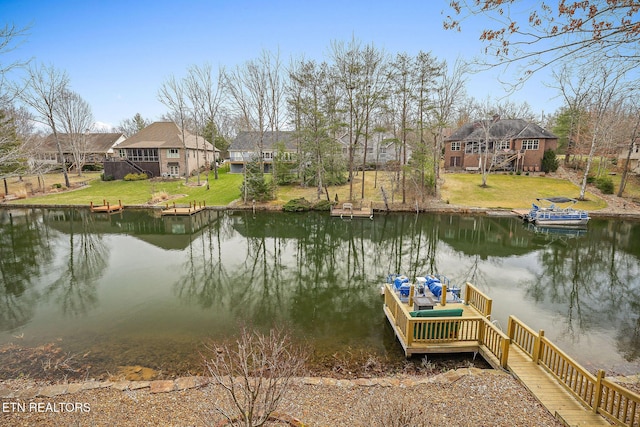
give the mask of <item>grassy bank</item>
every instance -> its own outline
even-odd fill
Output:
[[[73,185],[84,184],[71,191],[55,188],[59,184],[64,182],[62,174],[52,174],[45,177],[46,194],[39,194],[10,202],[14,204],[34,204],[51,205],[56,204],[88,206],[91,202],[101,204],[103,200],[114,203],[120,200],[126,205],[153,204],[203,202],[208,206],[225,206],[239,198],[243,175],[231,174],[222,168],[218,180],[213,180],[213,173],[209,174],[208,188],[206,175],[201,176],[199,186],[197,177],[191,177],[187,185],[182,179],[173,181],[151,180],[126,182],[118,181],[102,182],[99,173],[88,173],[80,177],[70,175]],[[489,176],[486,187],[481,187],[481,174],[445,174],[441,192],[441,200],[452,205],[498,209],[527,209],[536,198],[555,196],[578,197],[580,188],[567,180],[537,175],[512,175],[498,174]],[[394,174],[387,172],[371,172],[365,174],[365,196],[362,203],[383,202],[382,188],[389,202],[399,203],[402,199],[399,191],[392,191],[397,185]],[[317,187],[281,186],[272,205],[281,205],[292,199],[303,197],[313,202],[318,199]],[[327,191],[332,201],[337,199],[341,202],[348,200],[351,190],[355,201],[361,201],[362,173],[354,177],[352,190],[349,184],[328,187]],[[15,178],[8,180],[9,194],[26,195],[27,187],[38,188],[37,178],[27,176],[21,181]],[[579,202],[577,207],[589,210],[597,210],[606,207],[606,202],[591,192],[587,192],[585,201]],[[629,181],[624,195],[630,198],[640,194],[638,179]],[[324,200],[327,193],[323,192],[319,197]],[[408,205],[413,203],[408,196]]]

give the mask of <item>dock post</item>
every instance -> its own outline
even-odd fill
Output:
[[[605,376],[605,370],[599,369],[596,376],[595,392],[593,404],[592,411],[597,414],[600,404],[602,393],[602,381]]]
[[[532,358],[534,363],[537,364],[539,360],[541,348],[541,341],[544,336],[544,330],[540,330],[535,340]]]
[[[447,288],[446,284],[443,283],[442,286],[441,300],[441,304],[442,306],[446,306],[446,298]]]
[[[413,303],[415,292],[415,284],[412,283],[410,286],[408,304],[410,308],[413,307]]]

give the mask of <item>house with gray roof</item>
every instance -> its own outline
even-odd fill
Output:
[[[101,164],[105,159],[114,155],[114,150],[119,144],[125,140],[124,134],[120,133],[87,133],[79,136],[78,147],[76,148],[83,160],[83,165]],[[34,155],[33,161],[45,164],[61,164],[60,157],[56,141],[54,135],[50,134],[44,139]],[[72,146],[71,135],[64,133],[57,133],[65,165],[75,166],[75,160],[73,154],[74,149]]]
[[[268,131],[264,132],[256,131],[244,131],[239,133],[230,145],[228,149],[230,166],[230,173],[243,173],[245,164],[261,154],[265,173],[271,173],[273,169],[273,161],[278,149],[278,144],[282,143],[284,147],[284,155],[292,161],[295,161],[298,149],[297,144],[292,131]]]
[[[467,123],[453,132],[445,141],[444,166],[446,170],[456,170],[479,171],[482,165],[482,159],[486,153],[492,163],[486,167],[492,170],[502,170],[530,172],[540,171],[544,152],[548,150],[556,150],[558,141],[557,136],[536,124],[522,119],[502,119],[498,116],[494,116],[493,120],[484,120]]]
[[[214,154],[213,146],[201,136],[194,135],[185,130],[184,135],[184,141],[180,127],[172,122],[154,122],[118,145],[115,155],[104,163],[104,173],[116,179],[121,179],[129,173],[145,173],[150,177],[183,177],[208,167],[219,155],[219,150]]]

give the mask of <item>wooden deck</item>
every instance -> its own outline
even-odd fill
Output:
[[[174,203],[173,206],[166,205],[165,209],[162,210],[161,214],[164,216],[168,215],[181,216],[187,216],[192,215],[205,209],[205,205],[204,202],[200,204],[196,204],[195,202],[189,204],[189,206],[179,206]]]
[[[102,213],[112,213],[121,212],[124,208],[120,200],[117,205],[113,205],[108,202],[103,200],[103,205],[94,205],[93,202],[90,202],[90,208],[91,212]]]
[[[526,219],[530,211],[529,209],[512,209],[511,212],[523,219]]]
[[[508,369],[545,407],[552,414],[568,426],[608,426],[612,425],[601,416],[589,410],[582,404],[549,373],[515,345],[511,344],[509,348]]]
[[[362,218],[366,218],[373,219],[373,209],[370,207],[355,206],[351,203],[343,203],[342,207],[332,207],[330,213],[332,217],[339,217],[343,219]]]
[[[490,319],[492,301],[468,282],[465,286],[464,303],[446,304],[442,300],[433,310],[463,308],[462,317],[412,317],[409,312],[414,308],[408,304],[413,296],[411,288],[409,301],[402,302],[391,284],[384,285],[384,311],[407,356],[424,353],[443,353],[478,352],[495,368],[508,370],[559,420],[569,426],[608,426],[614,423],[618,425],[634,427],[640,426],[640,396],[607,379],[602,369],[596,376],[590,373],[558,348],[544,336],[544,331],[536,332],[513,316],[509,318],[507,333],[500,331]]]

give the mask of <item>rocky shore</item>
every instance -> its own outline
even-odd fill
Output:
[[[467,368],[461,368],[436,375],[426,376],[409,376],[401,375],[364,379],[343,380],[314,377],[296,378],[289,388],[278,412],[278,420],[267,425],[342,426],[528,426],[562,426],[514,377],[502,371]],[[210,383],[206,377],[189,377],[172,380],[144,381],[96,381],[62,384],[44,384],[29,380],[9,380],[0,382],[1,426],[114,426],[160,425],[165,426],[204,426],[217,425],[222,419],[215,409],[226,402],[224,392],[220,386]]]

